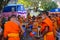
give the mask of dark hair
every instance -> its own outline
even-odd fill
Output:
[[[8,21],[10,21],[10,17],[8,17]]]
[[[42,11],[42,14],[46,14],[48,17],[48,12],[46,11]]]
[[[51,16],[47,16],[50,18],[51,20]]]
[[[12,17],[16,17],[16,15],[11,15],[13,16],[8,17],[8,20],[9,22]]]
[[[11,18],[14,17],[16,17],[16,15],[12,15]]]
[[[19,19],[19,17],[21,17],[19,14],[17,18]]]

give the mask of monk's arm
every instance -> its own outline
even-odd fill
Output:
[[[20,28],[23,33],[24,33],[24,31],[22,27],[22,25],[20,25]]]
[[[22,31],[24,34],[24,31],[22,27],[22,24],[19,23],[19,21],[16,21],[16,22],[18,25],[20,29],[20,33]]]
[[[49,28],[48,27],[50,26],[46,26],[43,32],[42,33],[43,37],[46,33],[48,33]]]

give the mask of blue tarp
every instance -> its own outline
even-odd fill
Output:
[[[23,5],[19,4],[10,4],[6,6],[5,6],[3,10],[3,12],[11,12],[12,10],[13,7],[15,12],[16,10],[17,12],[21,11],[25,11],[25,9]]]
[[[48,12],[60,12],[60,8],[53,8],[55,9],[52,9]]]

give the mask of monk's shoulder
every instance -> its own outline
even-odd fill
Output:
[[[49,26],[44,22],[43,21],[41,25],[44,26]]]
[[[11,24],[11,21],[7,21],[7,22],[4,23],[6,24]]]

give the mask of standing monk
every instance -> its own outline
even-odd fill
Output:
[[[20,26],[19,22],[16,20],[16,16],[14,15],[13,14],[10,18],[10,20],[5,23],[4,28],[4,37],[5,39],[8,38],[8,40],[20,40],[19,34],[22,29]],[[20,31],[20,29],[21,29],[21,30]]]
[[[19,21],[21,28],[23,24],[23,19],[19,14],[18,18],[18,22]]]
[[[29,12],[27,15],[28,20],[29,19],[31,19],[31,16]]]
[[[58,27],[60,27],[60,15],[58,15],[57,19]]]
[[[23,25],[23,19],[19,14],[18,16],[18,20],[20,24],[20,27],[24,26]],[[21,36],[23,33],[24,32],[21,32]]]
[[[56,17],[52,17],[51,19],[53,23],[53,30],[55,38],[56,38],[56,31],[58,28],[57,24],[57,20]]]
[[[53,24],[51,20],[49,19],[47,15],[48,15],[48,12],[44,11],[43,12],[42,17],[43,21],[41,25],[42,25],[41,30],[42,35],[43,33],[44,40],[55,40],[53,32]]]

